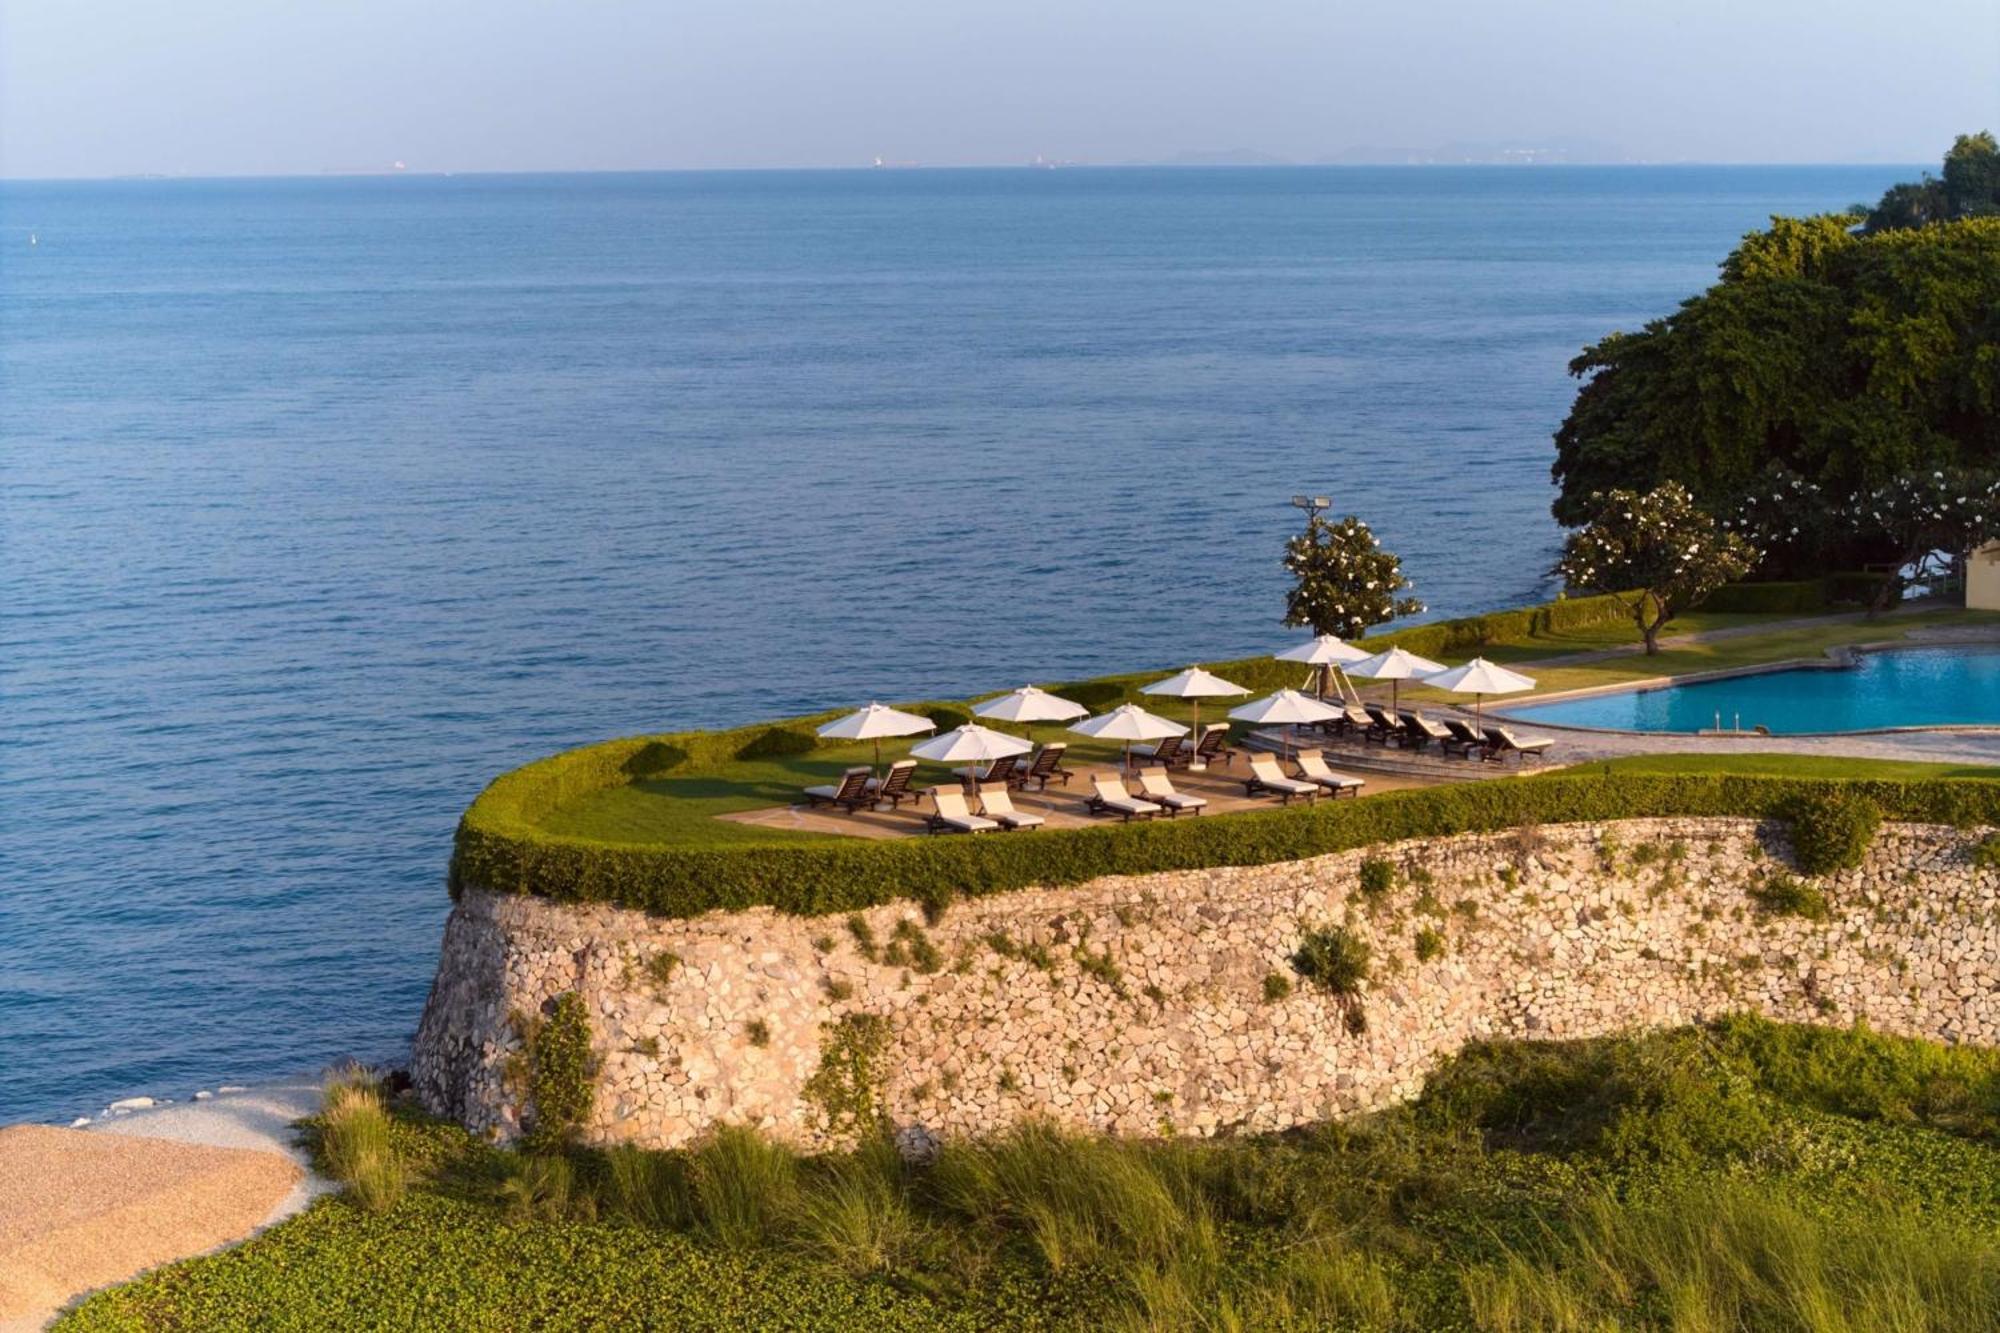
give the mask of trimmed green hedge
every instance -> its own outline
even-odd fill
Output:
[[[1864,572],[1840,572],[1808,580],[1740,583],[1727,585],[1710,594],[1699,607],[1705,612],[1810,615],[1824,612],[1840,604],[1869,604],[1887,575]]]
[[[1777,777],[1619,774],[1479,781],[1310,806],[1195,820],[1147,822],[984,838],[841,839],[787,846],[688,848],[619,845],[547,835],[520,817],[546,800],[544,789],[581,781],[580,774],[622,773],[634,757],[658,742],[640,738],[573,752],[505,775],[483,794],[461,822],[450,875],[454,895],[466,884],[566,902],[605,902],[673,918],[766,905],[803,916],[849,911],[901,899],[922,900],[945,886],[967,896],[1081,882],[1101,876],[1291,861],[1401,839],[1502,830],[1529,823],[1570,823],[1667,816],[1785,817],[1803,799],[1838,789],[1869,800],[1889,819],[1971,826],[2000,824],[2000,783],[1976,780],[1831,782]]]

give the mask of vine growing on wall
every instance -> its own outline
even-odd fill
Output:
[[[826,1130],[833,1134],[863,1130],[874,1122],[879,1111],[880,1061],[888,1042],[888,1027],[882,1016],[871,1014],[848,1014],[827,1025],[819,1067],[803,1086],[803,1095],[820,1113]]]
[[[528,1114],[523,1144],[531,1153],[557,1150],[571,1143],[587,1121],[594,1106],[596,1065],[588,1017],[582,997],[572,990],[556,997],[545,1016],[513,1015],[513,1023],[523,1043],[523,1059],[514,1071],[525,1086]]]

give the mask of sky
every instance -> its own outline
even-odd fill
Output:
[[[1112,164],[1239,148],[1298,161],[1327,160],[1357,145],[1417,151],[1452,142],[1596,141],[1634,160],[1724,162],[1936,162],[1955,133],[2000,125],[2000,0],[1234,0],[257,0],[0,0],[0,176],[308,174],[360,170],[570,170],[859,166],[880,157],[929,165],[1015,164],[1036,157]]]

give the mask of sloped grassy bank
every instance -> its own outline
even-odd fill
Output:
[[[1359,1121],[1268,1137],[1202,1142],[1073,1138],[1030,1127],[998,1139],[947,1145],[932,1164],[911,1165],[880,1141],[853,1153],[801,1160],[742,1131],[723,1131],[689,1152],[572,1151],[535,1158],[499,1151],[402,1108],[385,1118],[367,1095],[341,1099],[313,1132],[320,1163],[355,1187],[240,1249],[173,1267],[90,1301],[61,1324],[65,1330],[294,1328],[1055,1329],[1970,1329],[2000,1324],[2000,1054],[1744,1018],[1633,1039],[1477,1045],[1435,1072],[1417,1103]]]

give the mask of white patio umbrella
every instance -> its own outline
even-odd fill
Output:
[[[1032,724],[1045,721],[1068,721],[1087,716],[1088,709],[1072,701],[1050,693],[1032,685],[1028,685],[976,705],[972,710],[975,716],[1027,725],[1030,739],[1033,733]]]
[[[1074,724],[1068,730],[1085,736],[1121,740],[1125,745],[1125,766],[1130,767],[1130,746],[1133,741],[1156,740],[1187,734],[1189,727],[1150,713],[1136,704],[1126,703],[1108,712]]]
[[[1336,670],[1343,665],[1365,660],[1370,656],[1365,650],[1357,647],[1332,634],[1321,634],[1306,643],[1274,655],[1274,660],[1306,663],[1318,668],[1319,684],[1317,697],[1324,699]]]
[[[935,730],[936,724],[929,718],[897,710],[872,701],[865,708],[817,728],[817,735],[823,738],[873,740],[875,766],[880,766],[880,742],[882,738],[916,734]]]
[[[1300,691],[1287,688],[1231,710],[1228,715],[1231,719],[1256,724],[1281,726],[1281,746],[1287,754],[1289,750],[1290,727],[1328,720],[1340,716],[1340,711]]]
[[[1537,683],[1533,679],[1478,657],[1460,666],[1423,678],[1424,684],[1458,693],[1472,693],[1475,697],[1475,718],[1483,723],[1481,708],[1485,693],[1504,694],[1533,689]]]
[[[1176,675],[1143,687],[1141,693],[1155,696],[1183,698],[1191,701],[1196,739],[1199,740],[1199,700],[1205,697],[1236,697],[1248,694],[1249,690],[1219,677],[1198,666],[1191,666]],[[1206,766],[1195,760],[1189,764],[1190,771],[1200,771]]]
[[[915,757],[945,763],[964,763],[968,765],[968,773],[976,779],[976,765],[1026,753],[1034,747],[1020,738],[973,723],[968,723],[913,747],[910,753]]]
[[[1399,682],[1403,679],[1418,679],[1447,670],[1443,665],[1409,652],[1397,646],[1347,665],[1345,669],[1349,675],[1378,680],[1389,680],[1392,684],[1392,710],[1399,704]]]

